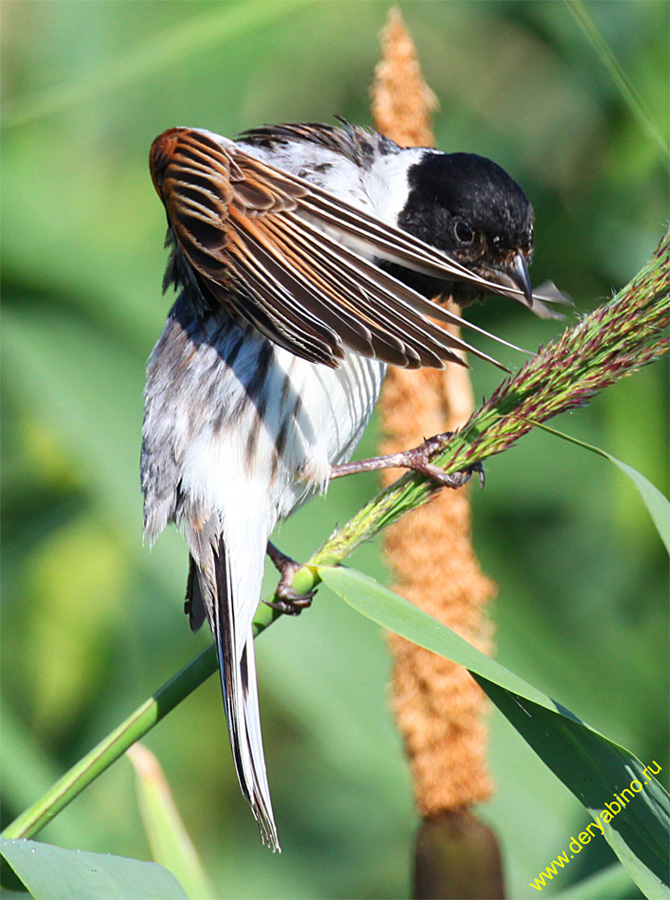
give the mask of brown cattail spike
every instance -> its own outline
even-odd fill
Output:
[[[409,757],[417,805],[422,815],[432,817],[464,809],[490,796],[492,787],[485,763],[486,731],[484,720],[486,704],[483,694],[466,670],[394,635],[390,640],[395,659],[393,686],[394,709]],[[496,587],[481,573],[470,542],[470,509],[466,491],[443,490],[434,501],[404,518],[400,524],[387,531],[386,549],[395,577],[396,590],[483,650],[488,650],[490,629],[483,610]],[[451,364],[444,373],[433,370],[410,371],[390,368],[381,402],[382,423],[386,438],[382,452],[389,453],[417,445],[427,436],[462,425],[472,411],[472,393],[466,369]],[[431,113],[438,106],[434,96],[423,80],[414,47],[398,9],[391,9],[383,36],[383,58],[376,70],[373,92],[373,111],[377,128],[403,146],[432,146]],[[387,483],[396,473],[388,473]]]
[[[439,108],[438,100],[423,79],[414,44],[408,33],[399,8],[394,6],[389,12],[387,23],[382,36],[382,59],[376,68],[373,90],[372,109],[377,129],[402,146],[433,146],[434,140],[431,125],[431,114]]]

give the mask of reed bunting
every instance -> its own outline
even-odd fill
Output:
[[[494,359],[431,321],[453,323],[481,331],[428,298],[449,293],[461,306],[492,293],[513,297],[541,316],[554,316],[546,304],[566,302],[551,283],[533,294],[527,269],[533,242],[533,211],[520,186],[496,163],[472,154],[401,148],[384,136],[342,122],[342,127],[308,123],[261,127],[244,133],[236,142],[201,129],[172,128],[155,139],[150,154],[151,177],[167,213],[170,257],[163,287],[175,286],[180,292],[148,365],[141,461],[145,532],[152,542],[170,521],[182,526],[190,553],[186,607],[194,630],[209,620],[219,663],[226,715],[237,774],[266,844],[279,850],[264,760],[256,680],[252,622],[259,600],[266,550],[284,574],[280,587],[287,612],[301,608],[290,586],[291,562],[268,543],[273,527],[312,495],[325,490],[331,477],[366,467],[350,461],[379,395],[386,365],[442,367],[444,359],[461,363],[460,349],[494,363]],[[402,459],[376,459],[369,467],[403,464],[437,476],[428,445]],[[464,478],[443,476],[454,487]]]

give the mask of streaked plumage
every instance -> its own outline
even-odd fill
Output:
[[[332,466],[350,459],[376,402],[387,363],[404,366],[441,366],[444,359],[460,360],[455,347],[496,362],[429,320],[467,324],[413,289],[472,284],[476,296],[491,292],[506,294],[548,315],[544,302],[564,302],[552,285],[531,297],[525,261],[531,249],[532,211],[519,187],[491,161],[467,157],[456,165],[472,164],[475,182],[488,186],[494,198],[493,221],[503,220],[502,232],[467,241],[458,260],[440,232],[428,243],[396,227],[409,217],[421,221],[421,199],[412,194],[411,182],[441,155],[429,150],[404,150],[381,136],[360,129],[308,124],[265,127],[244,134],[237,143],[205,131],[173,128],[155,140],[151,153],[152,178],[167,210],[171,256],[165,282],[182,288],[148,367],[142,458],[142,485],[145,497],[145,531],[152,541],[171,520],[182,526],[192,556],[187,589],[192,628],[209,619],[220,663],[225,708],[238,777],[267,844],[278,850],[262,746],[251,624],[259,599],[267,541],[277,521],[289,514],[311,494],[326,489]]]

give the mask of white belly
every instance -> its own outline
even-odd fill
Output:
[[[207,516],[256,502],[272,512],[273,521],[287,516],[310,495],[326,489],[332,465],[351,459],[378,398],[386,368],[384,364],[349,353],[338,370],[310,363],[266,341],[261,335],[232,323],[210,330],[207,342],[198,342],[195,354],[190,339],[183,348],[182,384],[174,384],[174,359],[168,376],[171,392],[161,398],[164,419],[180,424],[166,433],[167,446],[156,447],[156,452],[168,454],[177,462],[181,489]],[[147,387],[150,395],[161,368],[159,360]],[[244,330],[244,339],[237,353],[232,353]]]

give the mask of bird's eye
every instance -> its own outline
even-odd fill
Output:
[[[469,244],[473,242],[474,236],[473,230],[466,224],[464,222],[458,221],[455,225],[454,229],[456,237],[460,243]]]

